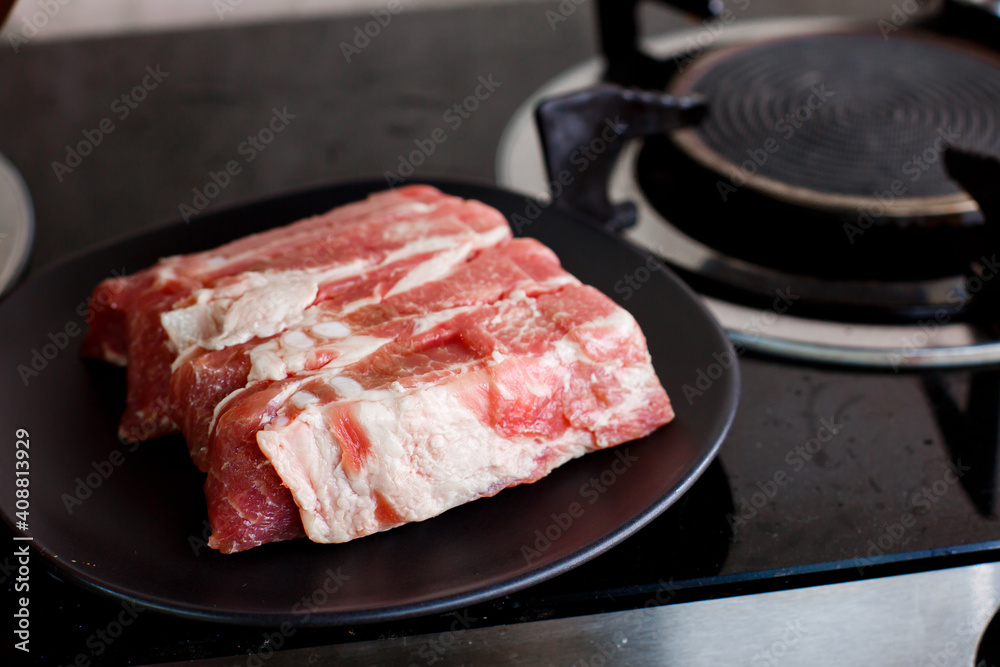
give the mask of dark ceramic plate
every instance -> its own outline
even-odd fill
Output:
[[[438,517],[341,545],[322,545],[303,540],[269,545],[225,557],[204,546],[207,527],[201,475],[190,462],[181,438],[174,436],[136,445],[122,445],[114,434],[124,400],[124,371],[78,357],[90,290],[113,272],[134,272],[165,255],[195,251],[358,199],[384,186],[370,182],[332,186],[270,199],[145,232],[80,254],[31,277],[0,305],[3,336],[0,357],[2,459],[0,508],[7,523],[15,527],[16,431],[23,428],[30,437],[30,486],[28,530],[33,546],[63,572],[82,584],[162,610],[198,618],[273,625],[286,621],[312,625],[362,623],[443,611],[512,592],[560,574],[607,550],[642,527],[680,497],[712,460],[734,417],[739,389],[738,368],[723,369],[720,360],[736,359],[727,338],[694,294],[668,271],[649,271],[643,254],[586,222],[546,209],[520,231],[552,246],[568,270],[615,298],[635,315],[647,336],[655,367],[676,408],[677,419],[647,438],[572,461],[543,480],[456,508]],[[493,205],[518,222],[537,213],[525,197],[483,186],[435,182],[442,190]],[[684,384],[704,393],[685,397]],[[625,289],[627,275],[639,289]]]

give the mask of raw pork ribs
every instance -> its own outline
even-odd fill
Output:
[[[85,343],[84,354],[127,366],[128,394],[119,434],[125,441],[143,440],[181,430],[197,466],[205,472],[212,547],[227,553],[304,535],[317,542],[342,542],[434,515],[513,485],[536,481],[573,457],[647,435],[674,417],[670,403],[653,370],[642,332],[627,312],[562,269],[554,253],[536,240],[513,239],[504,215],[486,205],[449,196],[427,186],[412,186],[382,193],[284,227],[246,237],[210,251],[165,258],[139,274],[102,281],[92,296],[97,314]]]

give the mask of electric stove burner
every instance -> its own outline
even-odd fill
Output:
[[[711,113],[699,126],[647,141],[638,169],[640,184],[655,207],[686,233],[728,254],[780,270],[840,280],[927,280],[963,273],[983,242],[982,219],[974,201],[950,180],[941,165],[945,149],[953,145],[987,154],[1000,154],[996,109],[1000,108],[1000,59],[982,48],[918,31],[885,39],[880,33],[845,32],[780,39],[725,49],[699,59],[673,80],[668,90],[675,95],[704,95]]]

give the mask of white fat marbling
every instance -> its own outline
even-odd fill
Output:
[[[346,399],[353,399],[359,397],[363,392],[362,386],[354,379],[344,376],[336,376],[329,380],[329,385],[337,391],[338,395]]]
[[[301,409],[320,400],[318,397],[307,391],[303,390],[297,392],[290,397],[290,402],[293,406]]]
[[[430,282],[439,280],[453,272],[455,268],[463,264],[472,252],[474,248],[471,243],[464,243],[452,249],[437,253],[428,260],[412,268],[406,276],[396,283],[390,291],[386,294],[386,298],[414,289]]]
[[[315,300],[318,290],[316,278],[297,272],[275,275],[267,284],[250,290],[233,303],[226,314],[221,334],[203,343],[204,348],[218,349],[245,342],[254,337],[265,338],[283,331],[300,320],[305,309]]]
[[[302,349],[314,347],[315,341],[306,333],[300,330],[293,330],[287,332],[281,336],[282,344],[289,347]]]
[[[311,331],[317,335],[332,339],[344,338],[350,335],[351,331],[349,327],[342,323],[337,321],[330,321],[326,322],[322,322],[311,327]]]

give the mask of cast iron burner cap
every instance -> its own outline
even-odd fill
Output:
[[[785,270],[828,278],[898,280],[926,279],[963,273],[981,240],[982,218],[973,200],[947,177],[942,167],[943,148],[953,145],[1000,156],[1000,57],[977,46],[915,31],[883,37],[879,32],[851,32],[803,36],[732,48],[709,54],[675,77],[669,92],[680,95],[699,94],[707,98],[710,114],[698,127],[675,132],[670,139],[649,140],[640,158],[639,179],[644,191],[666,218],[697,239],[734,256]]]

